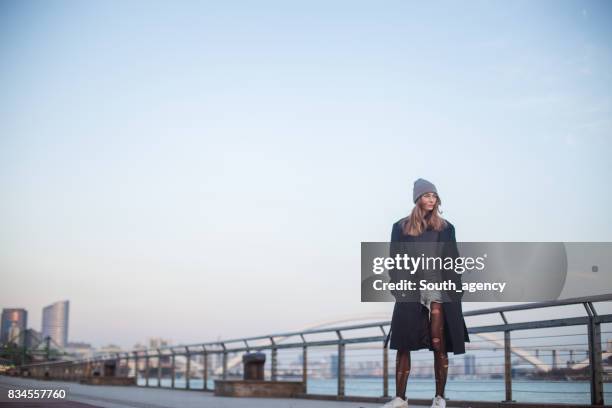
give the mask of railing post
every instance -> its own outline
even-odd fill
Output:
[[[162,368],[161,364],[162,358],[162,353],[160,349],[157,349],[158,356],[157,363],[157,387],[160,388],[161,386]]]
[[[512,378],[511,355],[511,334],[510,330],[504,330],[504,369],[505,391],[505,398],[504,402],[514,402],[512,399]],[[507,326],[508,322],[504,314],[504,312],[500,312],[501,317]]]
[[[203,386],[203,390],[207,390],[208,389],[207,385],[208,375],[208,354],[205,345],[202,345],[203,349],[202,353],[203,357],[203,382],[204,382]]]
[[[338,396],[344,397],[345,393],[345,369],[344,365],[345,344],[340,330],[336,330],[338,338],[338,354],[337,363],[338,367],[337,368],[338,384],[337,389],[338,387]]]
[[[125,352],[124,355],[125,362],[126,368],[126,377],[129,377],[130,371],[130,366],[129,368],[130,362],[130,357],[129,352]],[[100,368],[100,364],[99,364],[102,357],[101,357],[97,359],[97,365],[98,369],[101,373],[102,370]]]
[[[129,376],[130,369],[129,364],[130,366],[130,354],[129,352],[125,352],[124,354],[126,369],[126,375]],[[103,368],[103,366],[99,368],[100,372]],[[98,364],[101,360],[102,359],[98,359]]]
[[[504,368],[505,390],[505,402],[512,402],[512,378],[511,355],[511,334],[509,330],[504,330]]]
[[[150,359],[149,354],[147,349],[145,352],[145,387],[149,387],[149,361]]]
[[[276,344],[273,337],[270,337],[271,345],[272,345],[271,352],[271,381],[276,381],[277,379],[277,351]]]
[[[175,366],[176,361],[175,357],[176,355],[174,349],[171,349],[172,356],[171,357],[171,388],[174,389],[175,387],[175,372],[176,364]]]
[[[385,342],[387,333],[385,333],[383,326],[379,326],[383,334],[383,397],[389,397],[389,383],[388,362],[388,350],[385,346]]]
[[[583,304],[588,314],[588,346],[590,369],[590,382],[591,404],[594,405],[604,405],[603,383],[602,362],[601,337],[601,325],[596,311],[591,301]]]
[[[188,346],[185,346],[186,354],[186,371],[185,375],[186,383],[186,389],[190,389],[190,363],[191,357],[190,353],[189,348]]]
[[[302,367],[302,380],[304,387],[304,392],[307,393],[308,373],[307,368],[308,370],[307,355],[307,344],[303,334],[300,334],[303,344],[303,353],[302,360],[303,358]]]
[[[223,353],[222,364],[223,364],[222,371],[222,379],[227,379],[227,369],[228,357],[228,353],[226,347],[224,343],[221,343],[221,345],[223,349]]]
[[[121,357],[120,353],[116,353],[115,356],[116,365],[117,369],[116,368],[115,376],[121,376],[120,370],[121,366]],[[93,376],[93,369],[94,365],[92,363],[93,360],[95,363],[95,357],[94,359],[90,359],[88,363],[88,368],[89,374],[87,375]]]
[[[138,353],[136,350],[135,352],[133,352],[134,358],[135,376],[135,380],[137,386],[138,384]]]

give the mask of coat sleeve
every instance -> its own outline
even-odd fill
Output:
[[[391,241],[389,245],[389,257],[395,257],[396,248],[395,247],[394,242],[399,242],[399,230],[396,222],[391,229]],[[398,274],[396,270],[392,270],[388,272],[389,274],[389,282],[395,283],[399,282],[399,278]],[[402,295],[396,290],[392,290],[391,293],[396,300]]]
[[[399,242],[400,234],[400,227],[398,223],[394,223],[396,224],[393,224],[391,236],[391,242]]]
[[[392,228],[390,245],[389,250],[389,257],[394,258],[397,252],[397,244],[393,244],[400,242],[400,228],[398,224],[399,223],[395,223]],[[393,270],[388,271],[389,277],[389,282],[396,283],[400,281],[401,279],[397,270],[393,269]],[[403,291],[396,290],[392,290],[391,293],[397,301],[402,298]]]
[[[453,225],[449,223],[448,239],[444,245],[444,258],[448,257],[453,258],[453,263],[454,265],[456,258],[460,257],[457,245],[455,234],[455,229]],[[453,270],[449,270],[447,277],[453,281],[458,289],[462,289],[462,274],[458,274]],[[463,296],[463,292],[449,291],[450,297],[456,301],[460,301]]]

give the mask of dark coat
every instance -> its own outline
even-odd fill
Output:
[[[406,294],[400,299],[402,292],[393,292],[396,301],[393,313],[390,331],[385,343],[385,348],[390,339],[390,348],[397,350],[416,350],[426,348],[432,351],[429,314],[429,310],[419,302],[420,296],[417,285],[417,290],[408,295],[416,297],[414,301],[405,301]],[[462,312],[461,298],[462,294],[453,293],[448,294],[453,300],[442,303],[444,319],[444,332],[446,351],[456,354],[465,354],[465,343],[470,341],[469,336]],[[456,243],[454,226],[447,221],[447,227],[438,233],[443,257],[459,257]],[[403,234],[401,224],[404,219],[398,221],[393,225],[391,242],[414,242],[415,240],[413,236]],[[450,270],[446,277],[456,283],[461,288],[461,275]],[[397,280],[390,272],[391,281]]]

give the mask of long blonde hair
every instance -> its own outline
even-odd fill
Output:
[[[402,221],[402,228],[404,235],[419,236],[426,230],[430,228],[436,231],[441,231],[447,226],[446,221],[440,216],[441,212],[439,208],[441,201],[439,197],[437,197],[436,202],[429,216],[427,216],[428,211],[422,208],[421,201],[421,197],[419,197],[416,204],[411,213],[411,214]]]

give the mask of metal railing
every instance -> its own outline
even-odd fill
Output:
[[[308,351],[314,347],[333,346],[337,347],[337,386],[336,398],[342,399],[345,395],[346,346],[350,344],[377,342],[381,344],[383,372],[382,379],[382,397],[389,397],[389,362],[388,349],[382,347],[387,334],[385,327],[391,325],[388,321],[274,334],[187,345],[171,346],[113,354],[94,359],[82,360],[82,362],[115,360],[118,367],[125,359],[127,366],[132,360],[137,378],[139,362],[145,360],[145,387],[150,387],[150,358],[157,358],[157,387],[161,387],[162,371],[161,360],[170,358],[171,388],[176,388],[176,357],[180,356],[186,358],[186,389],[190,389],[190,364],[193,356],[201,355],[203,363],[203,390],[208,390],[209,356],[217,354],[222,356],[221,378],[228,378],[228,356],[233,353],[270,350],[271,356],[270,378],[275,381],[278,377],[278,351],[284,349],[302,350],[302,381],[307,385],[308,377]],[[601,295],[500,307],[469,311],[462,313],[466,317],[498,315],[504,323],[467,328],[470,334],[503,333],[504,367],[503,371],[505,395],[505,402],[513,401],[511,347],[512,331],[577,326],[586,326],[588,335],[588,351],[591,405],[604,405],[602,354],[601,343],[601,323],[612,323],[612,314],[598,314],[593,303],[612,301],[612,294]],[[506,314],[511,312],[533,310],[559,306],[583,304],[585,316],[512,323],[508,321]],[[352,330],[373,329],[380,329],[381,335],[348,338],[344,335]],[[321,340],[307,340],[307,336],[333,333],[336,338]],[[300,337],[298,342],[279,342],[278,338]],[[264,340],[266,344],[253,344]]]

